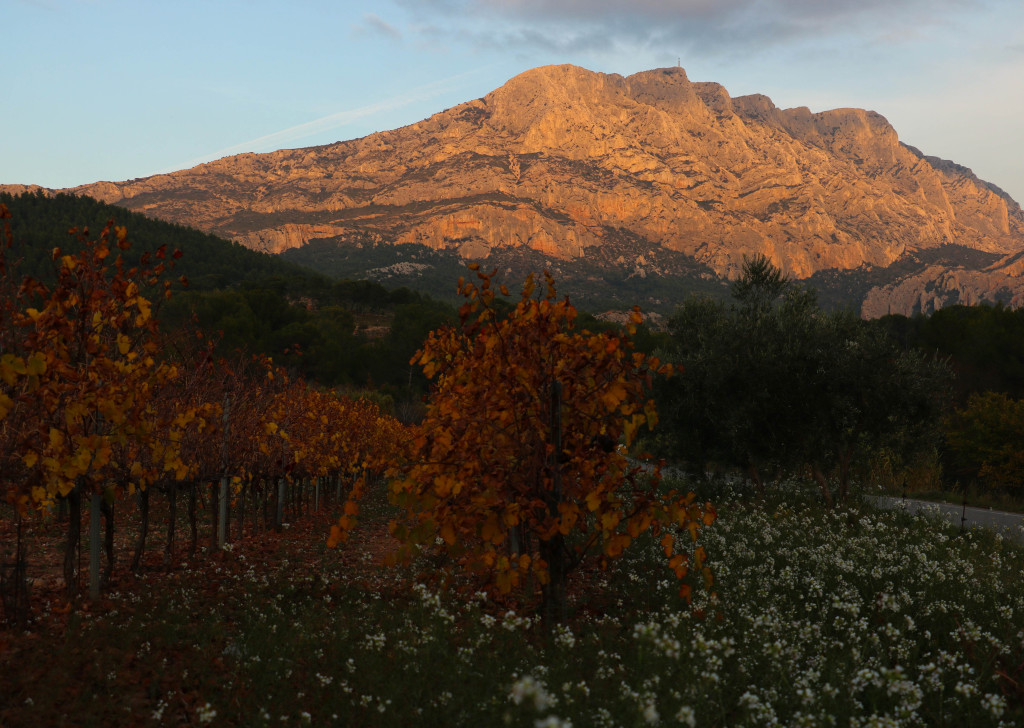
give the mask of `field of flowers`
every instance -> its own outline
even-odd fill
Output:
[[[715,569],[715,595],[700,592],[688,608],[653,542],[640,547],[598,583],[573,585],[570,623],[547,635],[534,620],[479,596],[466,603],[436,590],[427,577],[377,568],[385,504],[371,506],[352,542],[336,551],[324,549],[324,532],[295,525],[279,543],[256,552],[239,549],[193,562],[171,575],[153,575],[91,612],[47,616],[32,634],[4,634],[0,664],[0,725],[113,725],[578,726],[1020,726],[1024,719],[1024,546],[988,533],[959,533],[939,521],[860,505],[825,512],[808,492],[795,485],[776,490],[767,503],[748,502],[720,490],[716,495],[720,518],[700,536]]]

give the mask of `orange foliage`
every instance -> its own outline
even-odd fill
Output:
[[[169,285],[159,280],[166,269],[164,249],[143,256],[140,267],[129,268],[119,253],[130,248],[125,229],[108,224],[93,241],[85,231],[77,234],[78,253],[53,250],[58,282],[49,287],[29,278],[14,289],[6,253],[11,244],[7,209],[0,207],[0,387],[0,471],[7,501],[24,513],[31,507],[46,508],[80,484],[88,490],[109,490],[114,497],[164,481],[213,481],[228,475],[238,488],[246,479],[296,479],[383,470],[399,437],[399,424],[370,403],[312,389],[263,357],[254,357],[252,367],[236,367],[213,358],[211,344],[198,335],[199,346],[184,352],[175,346],[184,360],[176,364],[164,358],[148,289],[170,296]],[[358,482],[345,513],[355,516]]]
[[[658,418],[654,403],[644,397],[654,373],[672,373],[656,359],[633,352],[630,337],[641,317],[637,308],[625,332],[595,334],[575,330],[576,309],[567,300],[557,300],[554,282],[547,273],[543,294],[535,296],[534,278],[528,278],[517,306],[505,317],[496,310],[492,275],[477,271],[478,283],[459,279],[460,292],[467,300],[460,310],[461,327],[434,331],[413,359],[435,383],[423,423],[414,430],[410,461],[393,472],[392,499],[408,516],[392,523],[391,531],[404,545],[401,555],[408,556],[423,546],[440,542],[461,567],[503,593],[523,586],[529,577],[546,589],[593,553],[602,566],[622,554],[634,539],[648,531],[660,536],[670,566],[681,580],[687,573],[686,556],[676,544],[677,534],[696,532],[715,518],[711,506],[695,504],[695,496],[660,490],[660,466],[645,469],[630,463],[625,454],[642,426],[653,427]]]
[[[152,409],[153,396],[177,377],[177,368],[159,360],[151,302],[142,291],[157,284],[165,268],[163,248],[157,252],[155,265],[146,254],[140,267],[127,268],[119,252],[112,255],[111,243],[120,251],[128,247],[125,230],[108,225],[94,241],[84,232],[78,235],[81,251],[68,255],[55,247],[52,257],[57,268],[57,282],[50,288],[30,278],[23,282],[15,300],[7,299],[11,341],[0,362],[2,373],[7,462],[4,468],[8,500],[24,512],[29,505],[47,506],[82,482],[89,490],[104,488],[128,462],[138,463],[139,451],[155,445],[158,425]],[[136,463],[133,478],[144,481],[146,475]]]

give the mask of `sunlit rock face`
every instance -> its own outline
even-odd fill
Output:
[[[585,260],[625,232],[643,248],[682,252],[724,277],[734,277],[746,255],[764,254],[796,279],[824,270],[887,266],[914,252],[953,244],[1006,257],[1007,266],[945,281],[968,297],[995,286],[1018,286],[1021,270],[1011,259],[1024,248],[1024,215],[1017,203],[964,168],[903,145],[885,118],[871,110],[839,109],[812,114],[807,108],[779,109],[763,94],[732,98],[720,84],[691,82],[682,68],[657,69],[622,78],[563,64],[526,71],[483,98],[451,108],[411,126],[320,147],[233,156],[187,170],[119,183],[101,182],[72,189],[156,217],[213,232],[261,250],[277,253],[315,239],[346,239],[363,234],[392,244],[417,243],[483,260],[499,248],[524,246],[565,262]],[[901,309],[914,293],[878,286],[864,313]]]

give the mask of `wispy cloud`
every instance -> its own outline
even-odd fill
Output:
[[[226,147],[174,166],[157,171],[152,174],[164,174],[188,168],[224,157],[245,152],[258,152],[283,148],[292,142],[345,126],[359,120],[381,113],[395,110],[414,103],[428,100],[458,89],[467,78],[478,73],[479,69],[453,76],[428,84],[412,92],[395,96],[377,103],[341,111]]]
[[[402,33],[393,25],[384,20],[379,16],[374,13],[365,13],[363,19],[366,25],[372,30],[382,35],[388,36],[397,39],[402,39]]]
[[[876,37],[879,31],[896,33],[930,25],[971,6],[971,0],[753,0],[633,0],[627,4],[618,0],[395,0],[411,14],[436,20],[439,15],[447,16],[452,33],[474,32],[479,43],[513,47],[524,43],[540,49],[578,50],[582,45],[596,51],[606,50],[609,41],[621,46],[648,46],[666,43],[714,54],[730,54],[738,48],[765,47],[801,39],[819,41],[824,36],[866,30]],[[990,7],[1012,0],[989,0]],[[501,27],[492,23],[500,18]]]

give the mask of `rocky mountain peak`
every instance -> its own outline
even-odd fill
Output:
[[[901,144],[893,127],[877,112],[850,108],[813,112],[806,107],[780,109],[762,94],[733,97],[719,83],[690,81],[682,68],[661,68],[626,76],[596,73],[569,64],[524,71],[493,92],[406,127],[320,147],[234,156],[175,173],[119,183],[103,182],[72,189],[155,216],[220,234],[255,248],[278,252],[318,240],[344,246],[348,241],[373,240],[386,245],[418,244],[468,258],[497,261],[526,253],[591,271],[590,276],[639,275],[634,261],[642,257],[645,278],[679,265],[712,276],[735,276],[746,256],[763,253],[790,275],[802,279],[823,272],[887,268],[908,257],[952,246],[981,252],[990,267],[970,284],[981,289],[1000,274],[999,290],[1012,290],[1019,278],[999,269],[998,259],[1024,251],[1024,215],[1016,202],[963,167],[934,158]],[[876,310],[887,297],[882,285],[871,299]],[[945,276],[944,281],[965,281],[965,276]]]

